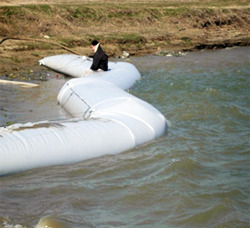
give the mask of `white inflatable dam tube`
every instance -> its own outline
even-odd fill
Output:
[[[45,121],[37,123],[21,124],[17,124],[7,127],[0,127],[0,176],[46,166],[76,163],[88,159],[108,154],[116,154],[133,148],[153,140],[163,135],[167,128],[166,119],[160,112],[151,105],[140,99],[124,91],[127,86],[138,79],[138,72],[134,66],[130,67],[131,76],[128,71],[122,71],[116,77],[108,72],[99,73],[88,77],[71,79],[62,87],[58,95],[58,101],[62,107],[74,117],[74,119],[60,122]],[[124,82],[125,86],[117,80],[120,76]],[[125,82],[127,77],[129,83]],[[55,57],[54,61],[59,62]],[[121,71],[117,68],[117,72]]]
[[[107,121],[87,120],[89,121],[81,121],[50,124],[38,124],[33,127],[28,127],[22,126],[22,130],[14,131],[2,136],[0,140],[1,144],[0,145],[1,156],[0,165],[0,174],[3,175],[28,170],[34,168],[43,167],[53,165],[68,164],[78,162],[87,159],[92,158],[106,154],[115,154],[134,147],[134,140],[124,126],[111,121],[110,120],[107,126]],[[113,141],[110,141],[111,137]]]
[[[118,87],[124,90],[128,89],[134,84],[136,80],[140,79],[140,74],[134,65],[130,63],[126,62],[108,62],[108,72],[100,72],[93,74],[88,75],[83,78],[89,78],[89,77],[102,80],[107,81],[112,83]],[[71,55],[65,54],[61,55],[46,57],[39,61],[40,64],[52,69],[58,72],[74,77],[78,78],[83,76],[84,72],[89,70],[92,63],[92,59],[90,59],[85,56]]]
[[[151,105],[140,99],[120,89],[111,83],[105,82],[90,78],[86,79],[72,79],[64,85],[58,95],[58,101],[63,107],[66,110],[74,117],[79,118],[109,119],[108,120],[118,121],[124,125],[129,126],[130,132],[141,132],[142,135],[146,132],[151,135],[150,138],[140,139],[145,137],[137,135],[136,139],[146,142],[158,137],[165,133],[165,124],[166,126],[165,117],[160,112]],[[142,129],[138,129],[140,125]],[[134,146],[140,145],[138,143]]]

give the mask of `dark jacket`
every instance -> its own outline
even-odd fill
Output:
[[[108,57],[102,49],[100,45],[99,45],[97,50],[94,54],[93,58],[93,62],[90,68],[91,69],[97,71],[95,70],[102,69],[103,71],[107,71],[108,69]]]

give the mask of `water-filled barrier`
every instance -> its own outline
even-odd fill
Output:
[[[166,131],[168,125],[166,119],[156,108],[144,101],[124,91],[133,85],[135,81],[140,79],[140,74],[133,64],[125,62],[109,62],[109,71],[105,72],[100,72],[81,77],[83,73],[87,71],[92,63],[92,61],[85,57],[74,55],[58,55],[44,58],[40,60],[40,64],[73,77],[77,77],[67,81],[60,91],[57,99],[62,108],[72,115],[72,119],[61,121],[44,121],[35,123],[17,124],[0,128],[0,175],[6,175],[40,167],[44,167],[53,165],[70,164],[96,157],[108,154],[116,154],[133,148],[153,140],[163,135]]]

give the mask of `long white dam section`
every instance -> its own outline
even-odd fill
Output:
[[[0,128],[0,174],[1,176],[36,168],[54,165],[70,164],[96,157],[108,154],[116,154],[122,152],[151,141],[163,135],[167,128],[167,122],[165,118],[156,108],[144,101],[124,91],[132,86],[134,82],[140,78],[140,74],[132,64],[124,62],[114,63],[109,63],[110,71],[97,73],[83,77],[80,76],[84,71],[88,70],[92,61],[80,56],[72,55],[60,55],[58,56],[53,56],[42,59],[40,63],[55,70],[78,78],[70,79],[61,89],[58,95],[58,101],[62,108],[72,115],[72,119],[63,121],[44,121],[36,123],[18,124]]]

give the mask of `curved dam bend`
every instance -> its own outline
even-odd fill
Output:
[[[166,119],[156,108],[144,101],[124,91],[133,85],[140,77],[140,75],[136,68],[130,63],[111,63],[109,71],[72,79],[65,83],[58,95],[58,101],[64,110],[70,113],[74,119],[60,122],[55,122],[47,121],[36,123],[10,126],[6,128],[0,128],[0,175],[5,175],[19,172],[35,168],[55,165],[75,163],[88,159],[107,154],[116,154],[133,148],[137,146],[148,142],[164,134],[167,127]],[[77,77],[76,72],[82,72],[90,67],[91,61],[75,55],[59,55],[45,58],[39,62],[54,70],[70,75],[69,69],[72,69],[72,76]]]

